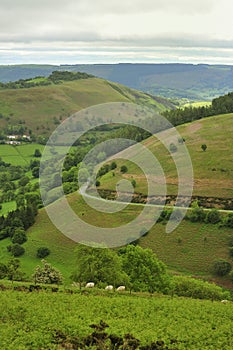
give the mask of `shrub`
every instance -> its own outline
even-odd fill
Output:
[[[206,216],[206,221],[207,223],[216,224],[220,222],[221,220],[221,216],[218,210],[214,209],[210,211],[209,211]]]
[[[220,287],[212,283],[209,283],[202,280],[184,276],[174,276],[173,279],[173,291],[176,295],[181,296],[190,297],[200,299],[208,299],[215,300],[230,299],[230,293],[225,291]]]
[[[38,258],[42,259],[46,257],[50,254],[50,252],[49,248],[45,247],[41,247],[39,248],[38,248],[37,252],[37,256],[36,254],[37,258]]]
[[[231,270],[231,264],[227,261],[223,259],[219,259],[213,263],[213,270],[214,274],[218,275],[219,276],[224,276],[228,274]]]
[[[10,249],[11,254],[15,257],[17,257],[22,256],[25,252],[25,250],[20,244],[16,243],[17,244],[13,244]]]
[[[201,222],[205,221],[206,215],[206,214],[203,209],[204,208],[196,207],[192,209],[188,212],[187,216],[188,220],[190,220],[192,222]]]
[[[206,144],[202,144],[201,147],[201,149],[205,152],[207,148],[207,145]]]

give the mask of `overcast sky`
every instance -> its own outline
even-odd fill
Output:
[[[73,63],[107,63],[130,62],[148,62],[152,63],[165,62],[218,63],[233,64],[233,27],[232,23],[233,11],[233,0],[116,0],[41,0],[37,2],[33,0],[0,0],[0,64],[27,63],[51,63],[56,64]]]

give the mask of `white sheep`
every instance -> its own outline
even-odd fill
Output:
[[[119,286],[117,289],[117,291],[125,291],[126,287],[124,286]]]
[[[221,303],[226,304],[230,302],[227,300],[221,300]]]
[[[109,286],[106,286],[105,290],[110,291],[111,291],[115,288],[111,285],[107,285]]]
[[[88,282],[85,287],[86,288],[94,288],[95,284],[96,283],[90,282]]]

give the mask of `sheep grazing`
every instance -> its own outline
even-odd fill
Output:
[[[221,303],[226,304],[230,302],[227,300],[221,300]]]
[[[94,288],[95,284],[96,283],[90,282],[86,284],[85,288]]]
[[[109,286],[106,286],[105,290],[110,291],[111,291],[115,288],[111,285],[107,285]]]
[[[117,291],[125,291],[126,287],[125,289],[125,286],[119,286],[117,289]]]

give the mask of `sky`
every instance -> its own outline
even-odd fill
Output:
[[[99,0],[0,0],[0,64],[21,64],[25,63],[58,64],[111,63],[127,62],[138,63],[161,63],[165,62],[227,64],[233,64],[233,27],[232,23],[233,5],[233,0]]]

